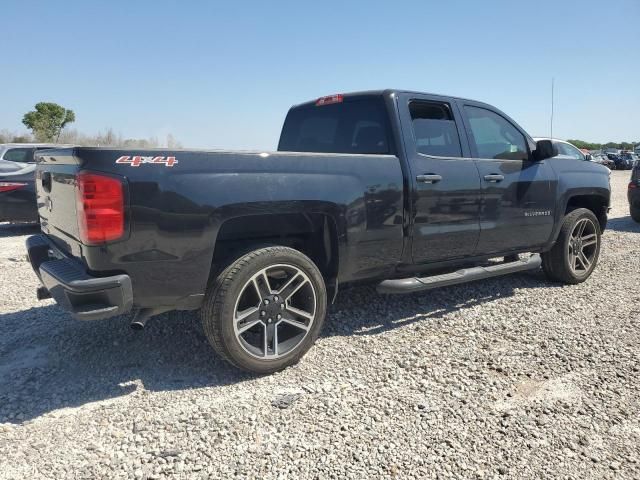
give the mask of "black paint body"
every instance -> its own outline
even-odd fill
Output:
[[[344,99],[378,97],[385,103],[394,155],[277,152],[269,153],[180,150],[127,151],[107,148],[74,148],[43,152],[38,155],[37,189],[39,210],[43,232],[63,251],[80,260],[90,274],[101,277],[125,272],[132,280],[135,307],[198,308],[202,300],[212,266],[218,235],[224,225],[244,217],[256,225],[276,218],[325,217],[337,266],[331,282],[338,284],[386,279],[515,253],[545,251],[553,245],[569,200],[576,195],[599,198],[606,211],[610,194],[607,169],[595,163],[572,160],[502,160],[475,158],[469,143],[463,104],[480,105],[509,119],[491,106],[461,99],[401,91],[387,90],[346,95]],[[79,243],[75,200],[75,174],[82,169],[122,176],[125,180],[127,201],[127,233],[123,239],[101,246],[86,246]],[[417,153],[407,104],[416,99],[447,101],[452,107],[460,136],[463,158],[433,157]],[[175,156],[179,163],[170,168],[162,164],[144,164],[137,167],[114,163],[122,155]],[[443,179],[434,184],[416,182],[417,175],[438,174]],[[482,178],[488,174],[503,174],[501,183],[487,183]],[[51,174],[51,191],[42,189],[42,177]],[[511,120],[527,139],[531,151],[535,150],[535,142]],[[525,212],[549,212],[538,216],[527,216]]]

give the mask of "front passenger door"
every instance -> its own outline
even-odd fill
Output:
[[[481,183],[480,236],[475,255],[495,254],[541,246],[549,241],[554,224],[554,220],[557,180],[555,173],[547,160],[533,161],[527,137],[512,121],[499,112],[488,108],[483,104],[473,104],[464,100],[461,106],[472,154],[476,158]]]

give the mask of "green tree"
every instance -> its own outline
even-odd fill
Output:
[[[48,142],[57,141],[63,128],[68,124],[75,121],[75,113],[55,103],[45,102],[40,102],[35,105],[35,110],[29,112],[24,115],[22,122],[27,128],[31,129],[37,141]]]
[[[569,139],[568,142],[572,144],[578,148],[592,150],[596,150],[601,148],[601,145],[599,144],[588,142],[576,139]]]

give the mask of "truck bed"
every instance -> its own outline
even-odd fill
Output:
[[[369,155],[278,152],[242,152],[195,150],[125,150],[108,148],[77,147],[48,151],[38,155],[37,182],[38,210],[43,231],[60,250],[80,260],[93,275],[101,276],[125,273],[130,276],[133,284],[135,306],[181,305],[187,308],[197,308],[202,299],[210,269],[202,266],[211,264],[218,232],[228,219],[249,216],[325,215],[336,220],[342,238],[350,237],[344,254],[354,260],[345,264],[341,272],[345,279],[351,279],[399,260],[402,252],[403,177],[398,158],[391,155]],[[83,171],[97,172],[122,178],[125,186],[126,231],[124,237],[106,245],[88,246],[80,241],[76,213],[76,174]],[[385,257],[377,254],[382,244],[386,249]]]

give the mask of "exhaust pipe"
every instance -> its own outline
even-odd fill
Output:
[[[157,307],[155,308],[143,308],[136,311],[131,321],[130,325],[131,329],[138,331],[143,330],[148,320],[153,316],[163,313],[173,309],[166,307]]]
[[[42,300],[52,298],[51,294],[46,287],[42,286],[39,286],[36,291],[36,295],[38,300]]]

